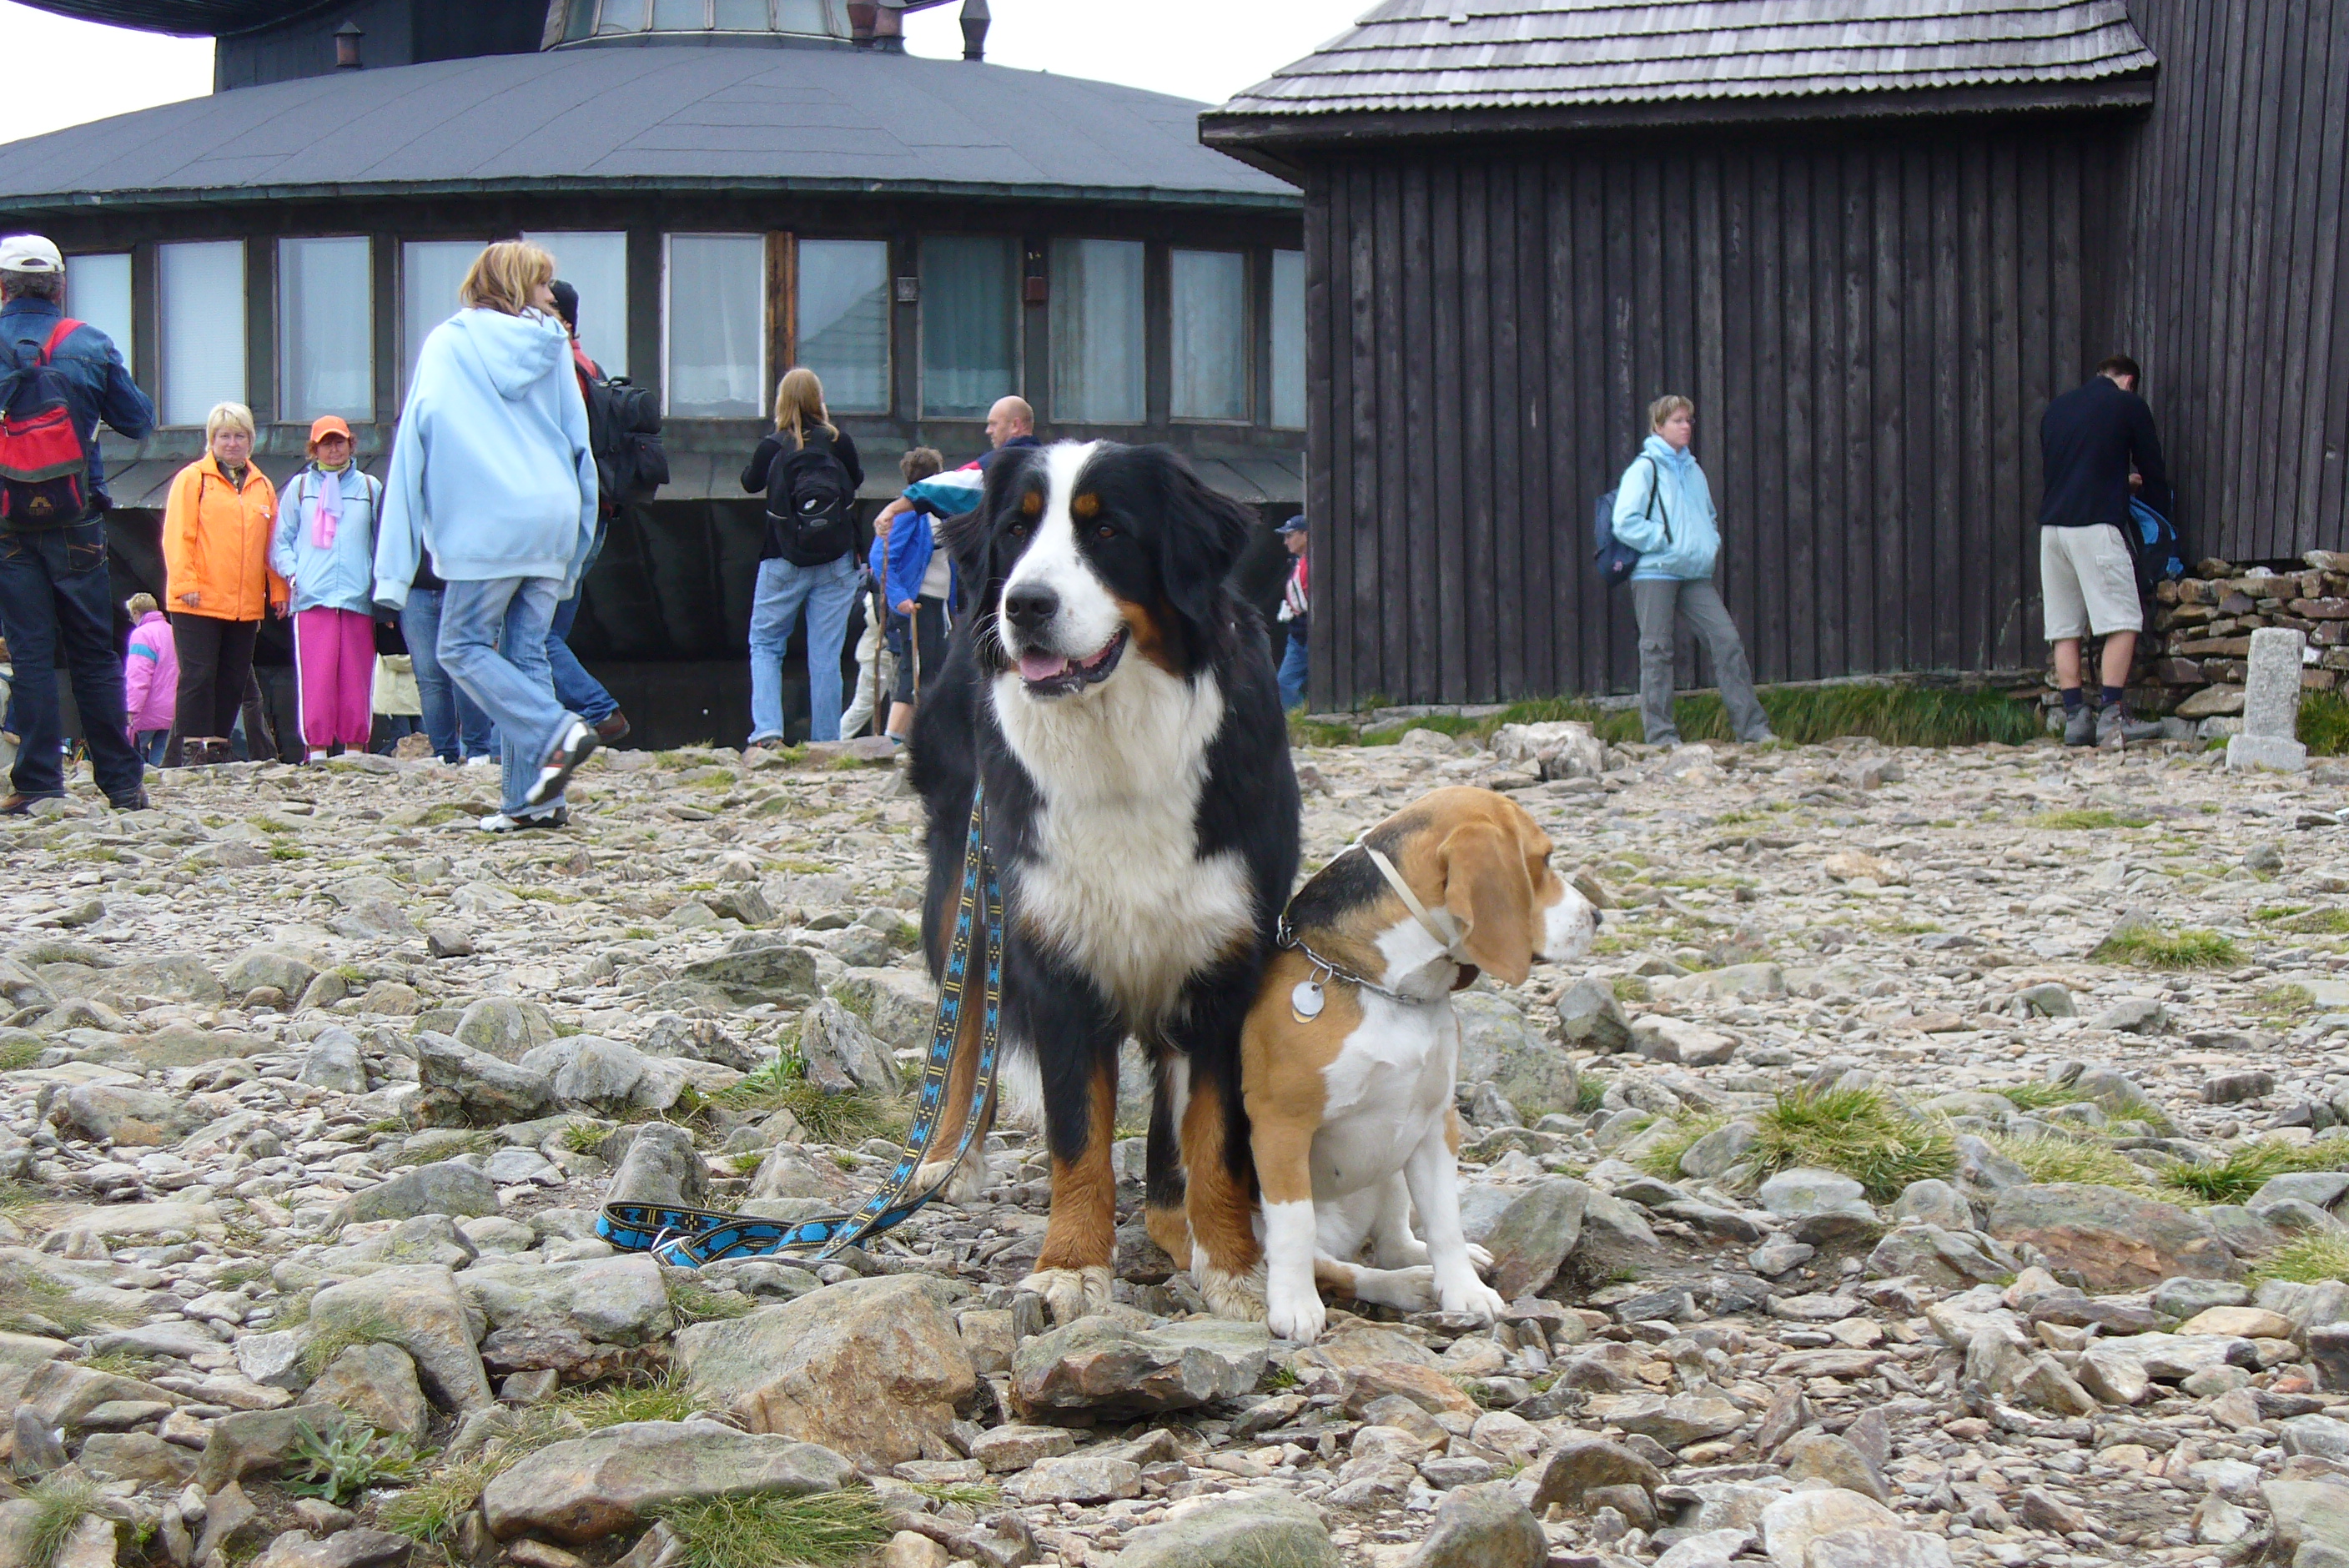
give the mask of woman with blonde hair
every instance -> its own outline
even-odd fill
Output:
[[[504,780],[501,810],[478,824],[487,832],[561,826],[569,820],[563,797],[567,779],[598,746],[595,729],[556,701],[544,649],[555,608],[576,584],[595,534],[599,488],[583,397],[572,366],[568,336],[553,310],[554,260],[537,246],[510,242],[489,245],[463,280],[460,312],[431,331],[421,349],[391,458],[374,560],[375,603],[403,606],[425,556],[443,584],[436,652],[444,669],[496,722],[503,749]]]
[[[166,597],[180,667],[174,715],[183,766],[204,766],[232,760],[231,734],[245,696],[258,630],[265,614],[285,612],[291,589],[269,564],[270,542],[276,522],[277,495],[270,480],[251,462],[256,428],[252,411],[241,403],[220,403],[206,420],[206,454],[177,475],[168,494],[161,532],[167,575]],[[264,738],[254,735],[247,742],[256,758],[267,749]]]
[[[842,710],[842,652],[856,588],[854,498],[864,478],[854,440],[831,421],[818,375],[803,366],[792,368],[778,384],[773,432],[761,441],[741,476],[743,490],[767,494],[767,519],[750,626],[752,748],[781,745],[786,741],[781,700],[781,664],[793,625],[805,610],[812,740],[838,740]]]

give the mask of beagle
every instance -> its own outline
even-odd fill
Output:
[[[1371,828],[1305,884],[1289,902],[1276,952],[1242,1033],[1243,1094],[1260,1190],[1267,1322],[1277,1336],[1310,1343],[1327,1321],[1319,1284],[1361,1301],[1495,1318],[1506,1304],[1476,1274],[1492,1260],[1464,1240],[1458,1205],[1456,1155],[1461,1133],[1454,1099],[1460,1027],[1449,996],[1485,971],[1511,985],[1524,982],[1533,962],[1570,960],[1589,950],[1598,912],[1549,865],[1552,842],[1523,807],[1489,789],[1445,787]],[[1367,1243],[1373,1263],[1356,1262]]]

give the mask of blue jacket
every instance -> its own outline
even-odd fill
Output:
[[[578,580],[595,537],[599,487],[583,396],[562,325],[533,314],[513,317],[488,308],[470,308],[433,329],[423,346],[393,448],[376,550],[374,600],[393,608],[403,605],[423,552],[444,583],[535,577],[556,580],[566,597]]]
[[[52,362],[67,382],[69,405],[78,430],[92,456],[89,483],[102,508],[111,504],[104,492],[104,475],[96,443],[96,431],[101,421],[129,439],[142,439],[153,430],[156,414],[150,400],[133,380],[119,349],[103,331],[85,324],[62,342]],[[53,301],[22,296],[0,309],[0,341],[31,346],[24,359],[38,353],[64,314]],[[12,368],[0,367],[0,407],[15,394],[17,376]]]
[[[921,584],[937,548],[930,517],[918,510],[902,515],[893,523],[887,542],[886,597],[890,609],[921,597]],[[947,603],[952,603],[958,598],[958,573],[950,566]]]
[[[269,555],[271,567],[294,585],[293,611],[322,607],[370,614],[378,516],[380,511],[381,483],[360,472],[355,460],[336,477],[313,464],[295,475],[283,490]],[[319,495],[329,481],[340,484],[342,515],[333,543],[322,550],[313,543],[315,514]]]
[[[1651,435],[1619,482],[1613,517],[1614,534],[1621,543],[1642,553],[1631,580],[1703,581],[1713,577],[1721,542],[1716,515],[1707,482],[1691,450],[1675,449],[1659,435]],[[1648,516],[1651,491],[1657,492],[1653,516]]]

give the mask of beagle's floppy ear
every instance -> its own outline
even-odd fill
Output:
[[[1444,906],[1465,928],[1462,946],[1471,962],[1506,985],[1522,985],[1530,972],[1534,944],[1533,892],[1523,851],[1515,835],[1490,822],[1472,822],[1454,830],[1444,841],[1440,855],[1444,875]]]

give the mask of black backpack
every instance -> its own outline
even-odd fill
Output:
[[[854,488],[845,469],[828,442],[811,442],[798,450],[779,452],[770,480],[766,522],[771,552],[801,567],[815,567],[834,562],[855,547]]]
[[[19,531],[47,530],[81,522],[92,511],[91,452],[72,416],[67,380],[51,361],[57,349],[82,323],[69,318],[60,320],[44,346],[27,362],[21,346],[7,350],[14,380],[0,413],[0,528]]]
[[[663,425],[657,397],[652,390],[622,377],[588,377],[586,393],[591,449],[596,459],[602,510],[608,515],[626,500],[651,499],[659,487],[670,480],[669,468],[659,435]]]
[[[1595,566],[1607,587],[1619,586],[1631,577],[1641,558],[1641,552],[1619,542],[1613,532],[1613,511],[1620,487],[1599,494],[1595,504]],[[1660,473],[1651,478],[1651,490],[1644,515],[1655,516],[1660,506]],[[1670,544],[1671,537],[1668,510],[1662,517],[1666,543]],[[1653,472],[1656,467],[1653,458],[1643,458]]]

